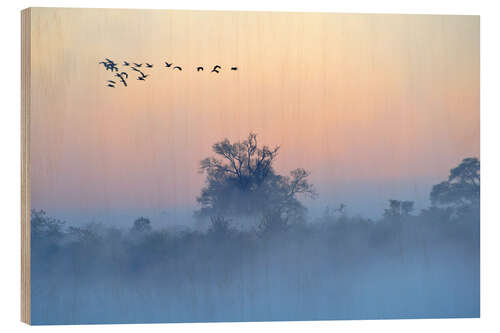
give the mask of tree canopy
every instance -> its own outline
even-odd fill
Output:
[[[277,216],[285,220],[304,218],[305,207],[298,199],[299,195],[315,196],[316,192],[308,180],[309,173],[300,167],[290,172],[289,176],[283,176],[276,173],[273,166],[279,152],[280,146],[271,147],[264,145],[259,147],[256,134],[250,133],[247,139],[241,142],[231,143],[227,138],[211,146],[215,156],[203,159],[200,163],[200,171],[206,174],[206,182],[197,200],[201,207],[196,213],[197,217],[220,216]]]
[[[430,196],[431,201],[433,205],[438,205],[467,206],[479,204],[480,194],[480,161],[476,158],[465,158],[458,166],[450,170],[450,174],[447,181],[445,181],[433,186]]]
[[[404,216],[408,216],[414,209],[414,202],[412,201],[403,201],[391,199],[390,201],[389,199],[389,208],[384,210],[384,217],[389,218],[399,217]]]

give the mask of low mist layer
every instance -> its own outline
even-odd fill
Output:
[[[379,221],[346,215],[346,205],[326,209],[320,218],[310,219],[300,198],[306,196],[313,198],[318,195],[308,178],[309,172],[299,167],[286,176],[276,173],[272,166],[280,147],[258,147],[255,134],[250,134],[247,141],[234,143],[224,140],[213,145],[216,156],[201,160],[201,170],[207,177],[198,199],[199,209],[193,213],[201,228],[183,227],[160,229],[148,217],[139,217],[124,229],[98,223],[78,227],[50,217],[43,211],[31,211],[31,270],[32,324],[178,322],[305,320],[469,317],[478,317],[480,308],[479,247],[479,159],[467,158],[451,170],[448,179],[434,186],[430,194],[431,206],[416,213],[413,201],[390,199]]]

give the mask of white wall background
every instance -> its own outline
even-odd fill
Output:
[[[0,331],[9,332],[36,330],[40,332],[65,332],[69,327],[51,326],[32,328],[19,322],[20,314],[20,10],[28,6],[49,7],[85,7],[171,9],[261,10],[266,11],[313,11],[367,13],[452,14],[481,14],[481,155],[483,184],[482,193],[481,248],[482,252],[481,277],[481,319],[435,320],[349,321],[256,323],[120,325],[74,326],[70,328],[75,332],[133,332],[139,330],[158,332],[168,330],[172,332],[230,332],[285,331],[289,333],[306,331],[329,332],[333,330],[340,332],[437,332],[441,331],[458,332],[479,332],[500,331],[500,311],[499,296],[500,272],[498,256],[500,252],[500,225],[497,189],[500,188],[500,151],[499,147],[500,137],[500,70],[500,5],[494,1],[468,0],[385,0],[369,1],[354,0],[342,1],[299,0],[276,1],[263,0],[241,1],[217,0],[207,1],[184,0],[179,2],[144,0],[98,1],[94,0],[80,1],[21,1],[2,3],[1,14],[0,64],[0,94],[2,101],[0,105],[0,273]]]

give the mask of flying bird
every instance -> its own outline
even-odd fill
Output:
[[[165,61],[165,67],[171,67],[173,63],[169,63]]]
[[[131,67],[131,69],[140,73],[142,77],[146,77],[148,75],[146,75],[141,71],[138,69],[134,67]]]
[[[121,82],[125,85],[123,86],[127,86],[126,79],[125,81],[124,77],[128,79],[128,74],[126,72],[122,72],[120,73],[116,73],[115,76],[119,78],[120,78]]]
[[[107,58],[104,59],[107,61],[103,61],[99,62],[99,64],[103,64],[106,69],[107,70],[111,70],[112,72],[116,70],[117,72],[118,70],[118,68],[116,66],[117,64],[111,60]]]
[[[238,67],[231,67],[231,70],[234,71],[238,70]]]
[[[152,68],[153,66],[153,64],[146,63],[146,67],[148,68]]]
[[[200,66],[201,67],[197,67],[197,71],[200,72],[198,71],[203,71],[204,69],[204,68]]]
[[[217,69],[221,69],[221,66],[218,65],[214,66],[214,67],[211,72],[219,73],[219,70]]]
[[[142,62],[141,64],[135,63],[133,64],[137,67],[141,67],[142,66]]]
[[[177,70],[182,71],[182,68],[180,66],[176,66],[172,69],[179,69]]]
[[[123,63],[124,66],[128,66],[131,64],[129,62],[125,61]]]

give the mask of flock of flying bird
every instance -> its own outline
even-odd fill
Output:
[[[120,71],[117,63],[112,60],[106,57],[105,60],[98,63],[104,65],[106,71],[110,70],[112,73],[116,71],[115,75],[126,88],[127,85],[127,79],[129,78],[129,74],[124,71]],[[150,74],[145,74],[142,69],[149,69],[154,67],[153,64],[148,63],[144,63],[145,66],[143,68],[143,63],[132,63],[125,61],[123,63],[123,67],[128,67],[139,74],[137,80],[141,81],[145,81]],[[184,69],[180,66],[171,67],[175,64],[165,61],[165,67],[174,70],[182,71]],[[223,67],[216,65],[212,68],[211,73],[219,74]],[[107,80],[107,86],[113,88],[114,88],[117,82],[113,80]],[[199,72],[204,71],[204,66],[197,66],[195,71]],[[237,71],[238,67],[230,67],[230,71]]]

